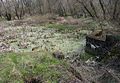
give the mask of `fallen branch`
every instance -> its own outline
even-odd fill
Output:
[[[70,65],[70,66],[68,70],[68,71],[72,73],[75,77],[83,82],[84,82],[84,81],[80,73],[80,72],[77,71],[74,66]]]

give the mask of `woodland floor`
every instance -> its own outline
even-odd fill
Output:
[[[86,35],[91,33],[91,30],[84,29],[80,27],[78,27],[71,25],[56,24],[52,23],[53,24],[35,25],[30,25],[26,23],[23,24],[19,26],[14,24],[15,23],[14,21],[8,22],[4,21],[6,22],[0,22],[0,83],[119,83],[118,79],[119,79],[115,72],[111,70],[110,72],[105,72],[110,70],[108,68],[108,70],[98,66],[90,66],[83,61],[80,60],[80,58],[86,60],[91,57],[91,56],[85,53],[84,54],[85,38]],[[65,55],[65,59],[63,60],[59,60],[53,57],[52,53],[56,51],[60,51]],[[103,76],[108,80],[101,80]],[[110,76],[110,80],[106,78]],[[90,23],[93,24],[95,23]]]

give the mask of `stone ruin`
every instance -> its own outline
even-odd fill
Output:
[[[86,36],[86,44],[85,51],[90,54],[97,56],[100,56],[108,54],[116,44],[120,43],[120,32],[119,31],[115,31],[109,30],[111,31],[105,31],[100,30],[96,31],[91,34]]]

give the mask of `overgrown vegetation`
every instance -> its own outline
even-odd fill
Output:
[[[62,74],[61,70],[59,70],[59,66],[65,66],[64,61],[60,61],[52,57],[50,53],[45,52],[41,52],[39,53],[6,53],[0,54],[0,83],[7,83],[5,82],[14,83],[24,83],[26,79],[29,79],[33,77],[40,77],[42,81],[49,83],[57,83]]]
[[[86,61],[91,58],[92,58],[96,57],[92,55],[87,53],[84,53],[80,55],[80,59],[84,61]]]
[[[120,0],[0,0],[0,83],[90,83],[109,83],[115,81],[115,83],[120,83],[120,77],[119,73],[115,73],[120,70],[120,62],[119,64],[120,56],[120,45],[118,40],[120,40],[119,32],[120,32],[119,28],[120,24]],[[115,40],[110,36],[114,34],[116,38]],[[86,50],[85,45],[88,49],[90,55]],[[95,52],[95,56],[91,55]]]
[[[72,31],[76,29],[77,27],[73,25],[61,24],[48,24],[47,27],[49,28],[53,28],[58,30],[59,31],[71,32]]]

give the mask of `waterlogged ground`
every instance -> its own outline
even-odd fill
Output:
[[[48,28],[44,26],[35,26],[37,27],[23,25],[21,26],[12,27],[2,28],[0,39],[1,43],[0,44],[0,48],[2,52],[6,51],[21,52],[27,52],[36,51],[38,52],[43,50],[46,51],[51,52],[56,51],[58,50],[63,52],[64,53],[68,53],[76,51],[82,52],[80,51],[84,49],[85,41],[85,34],[86,34],[89,32],[85,30],[81,30],[78,32],[73,31],[65,33],[66,32],[58,32],[60,31],[54,28]]]

